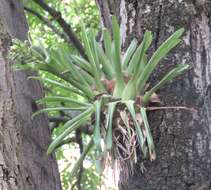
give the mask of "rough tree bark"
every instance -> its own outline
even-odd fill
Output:
[[[105,26],[110,26],[107,16],[108,12],[116,14],[119,19],[121,25],[122,43],[123,49],[127,47],[132,38],[136,37],[140,41],[146,29],[153,31],[155,38],[153,44],[152,50],[156,49],[159,45],[165,39],[178,28],[184,27],[186,31],[184,38],[183,43],[178,47],[166,58],[161,62],[159,67],[151,79],[151,84],[155,83],[165,71],[169,70],[174,65],[178,63],[187,63],[192,65],[192,69],[184,75],[162,89],[159,93],[164,105],[183,105],[197,109],[197,113],[190,113],[180,110],[162,111],[158,111],[151,113],[151,125],[156,145],[157,159],[153,162],[145,161],[144,164],[147,170],[143,175],[140,170],[138,165],[134,176],[129,181],[127,186],[122,187],[122,190],[200,190],[211,190],[211,1],[209,0],[142,0],[106,0],[108,1],[97,0],[101,12],[102,20]]]
[[[48,127],[48,123],[46,118],[42,116],[32,121],[31,118],[31,114],[37,109],[34,102],[41,96],[41,88],[38,82],[27,81],[27,74],[24,72],[14,72],[11,68],[11,64],[6,57],[11,43],[11,37],[15,37],[22,40],[26,39],[28,30],[21,2],[16,0],[0,0],[0,190],[60,190],[61,188],[57,164],[54,156],[46,156],[46,149],[50,141],[50,133]]]

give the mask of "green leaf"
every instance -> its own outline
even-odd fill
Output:
[[[55,50],[57,49],[52,49],[51,52],[51,60],[49,65],[51,65],[51,67],[55,72],[60,73],[61,73],[66,69],[63,63],[65,62],[61,61],[61,58],[59,54],[59,51]]]
[[[128,70],[128,74],[130,75],[134,75],[133,78],[137,78],[134,76],[139,75],[140,75],[139,71],[140,69],[138,68],[143,67],[145,66],[142,66],[143,62],[143,57],[151,44],[152,40],[152,33],[150,31],[146,31],[144,35],[143,41],[142,42],[137,49],[132,58],[129,64]]]
[[[97,100],[96,102],[95,100],[95,122],[94,135],[93,137],[94,143],[98,150],[101,151],[101,134],[100,130],[102,129],[100,129],[101,123],[101,118],[100,120],[101,116],[100,118],[101,112],[101,105],[102,101],[101,100]]]
[[[89,84],[91,86],[93,86],[95,82],[95,81],[92,75],[91,76],[88,72],[84,71],[81,71],[83,76]]]
[[[85,30],[85,26],[83,24],[82,26],[82,37],[84,44],[86,52],[86,53],[91,64],[91,67],[93,71],[95,79],[96,87],[97,87],[99,91],[104,92],[105,90],[103,84],[102,85],[100,78],[101,80],[101,72],[100,74],[98,67],[97,69],[97,64],[95,58],[94,59],[94,54],[91,47],[89,38],[88,37]]]
[[[102,150],[97,149],[96,152],[95,156],[96,156],[95,164],[96,170],[100,175],[101,175],[105,167],[105,161],[104,160],[106,156],[105,154],[107,153],[103,152],[102,151]]]
[[[80,114],[71,120],[66,122],[63,127],[63,129],[64,131],[54,140],[53,141],[50,145],[47,151],[47,154],[49,154],[60,144],[62,140],[66,137],[72,132],[84,124],[89,119],[91,114],[92,114],[94,110],[92,106],[85,111]]]
[[[93,32],[92,30],[89,35],[89,41],[92,52],[92,54],[93,56],[96,69],[99,74],[99,75],[101,79],[101,70],[100,66],[101,67],[99,62],[99,58],[97,48],[97,43],[95,39],[95,35],[94,37]]]
[[[47,97],[40,99],[36,102],[39,104],[44,104],[54,102],[61,102],[68,103],[75,106],[80,106],[84,107],[89,106],[91,105],[89,103],[81,102],[79,101],[81,100],[75,100],[71,98],[67,97],[57,96],[47,96]]]
[[[150,98],[152,95],[154,93],[158,90],[164,85],[168,82],[169,82],[174,78],[176,77],[189,68],[191,67],[188,65],[178,65],[177,67],[173,69],[164,76],[154,87],[147,92],[145,94],[143,98],[143,102],[146,103],[150,100]]]
[[[74,88],[69,85],[65,84],[64,82],[60,82],[56,80],[50,79],[46,77],[45,78],[39,77],[29,77],[29,79],[38,80],[44,82],[46,82],[53,85],[60,87],[62,89],[67,90],[73,93],[80,95],[84,97],[86,97],[86,95],[78,90],[79,89]]]
[[[113,69],[110,62],[109,61],[109,60],[106,56],[102,48],[99,44],[95,44],[97,45],[97,49],[100,62],[102,65],[102,69],[105,74],[105,77],[110,80],[112,79],[113,75]]]
[[[136,49],[137,45],[137,41],[135,38],[130,44],[130,45],[124,55],[123,60],[123,69],[126,69],[131,58]]]
[[[112,16],[112,26],[113,32],[114,48],[115,46],[114,52],[115,58],[114,67],[116,79],[116,83],[113,96],[114,95],[116,97],[120,97],[124,88],[124,82],[122,70],[121,59],[121,44],[120,33],[120,29],[117,20],[115,16]]]
[[[69,81],[71,85],[75,87],[77,89],[81,91],[90,99],[94,98],[95,94],[91,88],[89,87],[91,86],[87,86],[86,84],[86,86],[80,81],[75,80],[70,76],[68,81]]]
[[[70,85],[69,85],[63,82],[60,82],[57,80],[50,79],[46,77],[45,78],[39,77],[29,77],[29,79],[33,79],[38,80],[52,84],[67,90],[74,93],[82,96],[86,98],[92,99],[95,95],[95,94],[92,89],[88,86],[86,86],[82,85],[79,81],[74,80],[70,74],[69,78],[68,78],[63,75],[55,73],[51,73],[60,79],[65,80],[65,82],[72,84]]]
[[[150,160],[154,160],[156,156],[155,153],[155,146],[153,140],[153,139],[149,125],[146,112],[146,108],[141,107],[141,111],[142,119],[143,119],[146,133],[148,147],[149,149]]]
[[[130,79],[123,91],[122,94],[122,99],[123,101],[132,100],[137,96],[135,95],[139,92],[136,91],[136,81],[134,79]]]
[[[147,152],[145,141],[144,136],[142,132],[141,127],[138,122],[136,118],[136,114],[134,106],[134,101],[130,100],[126,101],[125,102],[125,103],[132,117],[135,127],[137,135],[138,141],[140,145],[142,151],[144,155],[145,157],[146,155],[146,150]]]
[[[150,45],[152,41],[152,36],[151,32],[147,31],[146,31],[142,42],[134,54],[129,64],[128,70],[128,74],[132,77],[131,78],[124,89],[123,93],[122,94],[122,99],[124,100],[128,100],[133,99],[140,93],[136,89],[137,78],[140,77],[142,71],[145,66],[145,54]]]
[[[84,59],[83,58],[76,55],[71,55],[72,58],[75,64],[77,65],[82,69],[88,72],[89,73],[94,74],[92,68],[90,66],[89,62],[88,62]]]
[[[80,81],[81,85],[83,85],[87,87],[89,87],[89,83],[87,82],[85,77],[83,77],[82,73],[80,71],[73,63],[70,56],[69,57],[69,52],[68,52],[63,48],[61,48],[57,50],[59,52],[61,63],[63,63],[65,70],[63,71],[68,70],[72,76],[70,77],[73,77],[76,81]]]
[[[177,45],[181,40],[182,39],[179,39],[182,35],[184,31],[184,29],[183,28],[178,30],[167,39],[156,51],[151,58],[148,63],[145,67],[142,73],[142,74],[139,78],[137,82],[137,91],[141,91],[143,88],[145,84],[152,72],[155,68],[161,59],[165,57],[169,51]]]
[[[105,53],[107,57],[110,61],[110,64],[113,65],[112,54],[112,43],[110,34],[108,30],[106,29],[104,29],[103,32],[103,40],[105,49]]]
[[[87,107],[51,107],[53,108],[48,108],[40,109],[40,110],[35,112],[35,113],[32,114],[32,118],[33,118],[38,115],[46,112],[57,111],[71,111],[69,110],[76,111],[83,111],[87,109]]]
[[[113,141],[112,134],[113,123],[112,119],[113,121],[113,116],[117,102],[111,102],[113,103],[109,103],[108,106],[107,122],[106,126],[107,130],[106,139],[106,148],[107,150],[111,150],[112,148]]]

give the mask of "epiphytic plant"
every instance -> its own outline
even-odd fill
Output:
[[[49,102],[55,102],[62,103],[60,107],[53,107],[41,109],[33,115],[33,117],[44,112],[55,110],[70,111],[77,111],[78,115],[64,124],[63,131],[50,145],[48,149],[49,154],[69,135],[88,122],[94,127],[93,134],[89,143],[77,163],[73,169],[72,174],[75,175],[87,153],[94,144],[97,158],[96,162],[98,170],[102,171],[108,158],[117,161],[120,166],[127,167],[128,171],[124,174],[128,177],[132,166],[136,163],[138,154],[145,158],[152,160],[156,159],[155,147],[147,117],[147,112],[150,102],[157,97],[156,92],[164,85],[180,74],[185,70],[189,68],[189,65],[179,65],[167,73],[155,86],[150,89],[147,86],[147,81],[158,64],[169,52],[173,48],[180,42],[184,29],[179,29],[164,42],[159,47],[150,58],[146,55],[152,41],[152,32],[146,31],[143,37],[141,44],[137,47],[137,41],[133,40],[122,57],[121,54],[120,30],[116,19],[113,16],[112,21],[113,38],[110,34],[107,29],[103,29],[103,45],[97,43],[92,33],[88,35],[83,25],[82,28],[82,39],[87,57],[87,60],[77,55],[72,55],[64,48],[60,48],[56,50],[47,50],[42,47],[36,47],[32,46],[25,50],[26,44],[16,43],[16,47],[13,50],[13,56],[18,60],[22,60],[18,67],[29,69],[44,71],[56,76],[57,80],[52,79],[45,77],[31,77],[31,78],[52,84],[61,88],[65,89],[81,98],[77,101],[67,96],[51,95],[38,100],[38,104],[45,104]]]

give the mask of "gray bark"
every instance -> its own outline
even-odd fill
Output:
[[[156,145],[157,158],[154,162],[144,161],[144,164],[147,170],[145,173],[141,173],[139,165],[137,165],[135,175],[131,177],[127,185],[122,186],[123,190],[199,190],[211,189],[211,1],[194,0],[127,0],[108,0],[110,13],[115,12],[121,24],[122,40],[123,49],[127,47],[132,38],[136,37],[140,41],[145,30],[149,30],[153,31],[155,37],[151,51],[157,48],[159,44],[178,28],[184,27],[186,31],[182,44],[178,47],[166,58],[161,62],[159,67],[151,78],[151,84],[154,84],[165,72],[178,63],[187,63],[192,65],[192,69],[164,88],[159,92],[163,105],[175,105],[191,107],[197,109],[196,114],[181,110],[161,111],[150,113],[150,123]],[[101,15],[106,15],[102,12]]]
[[[7,60],[7,55],[11,41],[11,37],[15,37],[22,40],[26,39],[28,29],[21,2],[16,0],[0,0],[0,190],[60,190],[61,188],[57,164],[54,156],[46,156],[46,149],[50,142],[50,133],[46,117],[42,116],[31,121],[31,114],[37,109],[35,102],[41,95],[42,90],[39,83],[27,80],[27,74],[24,72],[14,72],[11,68],[11,62]]]

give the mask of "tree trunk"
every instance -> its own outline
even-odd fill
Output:
[[[15,37],[23,40],[27,38],[27,33],[28,29],[22,6],[19,0],[0,0],[0,190],[60,190],[61,188],[57,164],[54,156],[46,156],[46,149],[50,142],[50,133],[48,127],[48,120],[43,116],[31,121],[31,114],[37,109],[35,102],[41,95],[41,86],[36,82],[27,80],[27,76],[25,72],[14,72],[11,68],[11,64],[7,58],[7,54],[11,41],[11,37]]]
[[[161,62],[159,67],[151,78],[151,84],[154,84],[165,72],[178,63],[186,63],[192,65],[192,69],[163,88],[159,93],[163,105],[174,105],[192,107],[198,111],[193,113],[186,111],[179,110],[155,111],[150,113],[150,125],[152,129],[156,146],[157,158],[154,162],[144,161],[146,172],[142,173],[138,165],[134,176],[129,180],[128,185],[124,185],[121,189],[126,190],[205,190],[211,189],[211,0],[197,0],[127,0],[109,0],[107,1],[97,0],[100,9],[103,22],[105,26],[110,26],[109,19],[105,17],[110,13],[115,13],[119,19],[121,25],[122,43],[123,49],[127,47],[132,38],[136,37],[140,41],[145,30],[149,30],[153,31],[155,37],[151,51],[155,50],[167,37],[180,27],[184,27],[186,31],[183,41],[170,55]]]

